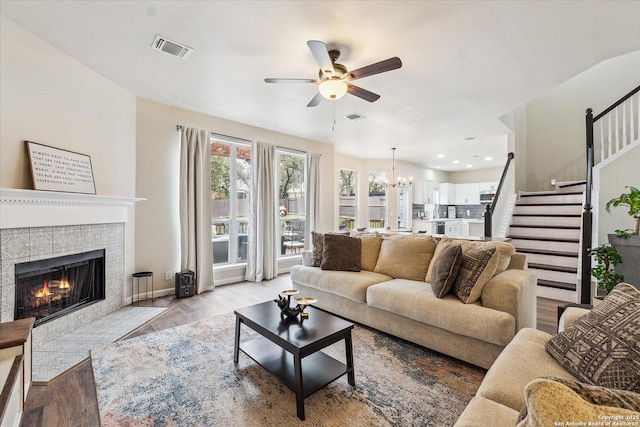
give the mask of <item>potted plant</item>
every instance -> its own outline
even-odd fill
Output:
[[[624,280],[624,276],[614,270],[615,265],[622,264],[622,257],[618,252],[614,246],[603,244],[596,248],[590,248],[587,253],[595,259],[596,265],[590,269],[591,274],[597,281],[597,289],[604,291],[601,293],[596,292],[596,298],[606,296],[616,285]]]
[[[627,208],[627,214],[632,217],[635,223],[634,229],[619,229],[615,230],[615,234],[608,234],[609,241],[617,250],[626,262],[616,267],[617,272],[624,275],[627,282],[632,284],[637,287],[640,287],[640,270],[638,267],[640,260],[640,191],[637,187],[631,186],[624,186],[629,189],[629,193],[623,193],[619,196],[608,201],[605,208],[610,215],[612,208],[623,207]]]

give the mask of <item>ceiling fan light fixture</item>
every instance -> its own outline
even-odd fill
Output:
[[[324,98],[333,100],[338,99],[345,95],[347,91],[348,87],[346,83],[338,79],[331,79],[323,81],[320,85],[318,89],[320,93]]]

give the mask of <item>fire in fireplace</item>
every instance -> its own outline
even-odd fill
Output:
[[[16,285],[15,290],[15,319],[32,317],[36,319],[35,326],[68,314],[85,306],[105,299],[105,267],[104,250],[97,250],[77,254],[17,264],[15,270]]]

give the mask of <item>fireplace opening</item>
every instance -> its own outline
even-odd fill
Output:
[[[61,317],[86,306],[105,299],[105,267],[104,250],[97,250],[77,254],[17,264],[15,266],[15,319],[34,317],[36,326],[57,318]]]

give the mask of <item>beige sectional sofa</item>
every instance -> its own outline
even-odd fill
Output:
[[[497,359],[489,370],[477,392],[457,421],[454,427],[475,427],[485,425],[491,419],[491,425],[502,426],[515,426],[520,412],[525,404],[524,387],[534,379],[544,377],[551,377],[577,380],[553,358],[545,351],[545,344],[553,336],[545,332],[529,328],[524,328],[518,332],[514,338]],[[588,310],[577,308],[568,308],[562,316],[560,330],[580,316],[586,314]],[[557,420],[561,422],[566,420]]]
[[[559,333],[553,336],[544,332],[528,328],[521,329],[491,366],[477,392],[456,422],[455,427],[473,427],[487,425],[528,427],[569,425],[600,426],[640,426],[640,296],[640,292],[630,284],[621,283],[592,311],[571,306],[565,310],[558,325]]]
[[[429,282],[431,271],[430,265],[437,262],[439,249],[446,246],[440,242],[438,246],[431,236],[373,235],[369,233],[356,236],[362,238],[362,270],[358,272],[327,270],[314,265],[311,252],[304,253],[303,265],[293,266],[290,275],[294,288],[300,290],[302,295],[317,298],[317,307],[393,335],[484,368],[489,368],[519,330],[525,328],[536,328],[536,274],[526,269],[526,255],[516,253],[512,245],[501,242],[446,241],[447,244],[458,244],[497,248],[500,253],[500,266],[482,288],[479,300],[468,304],[463,303],[456,295],[448,294],[441,298],[436,297]],[[423,245],[429,238],[433,243],[431,253],[415,249],[418,245]],[[406,245],[407,251],[401,250]]]

